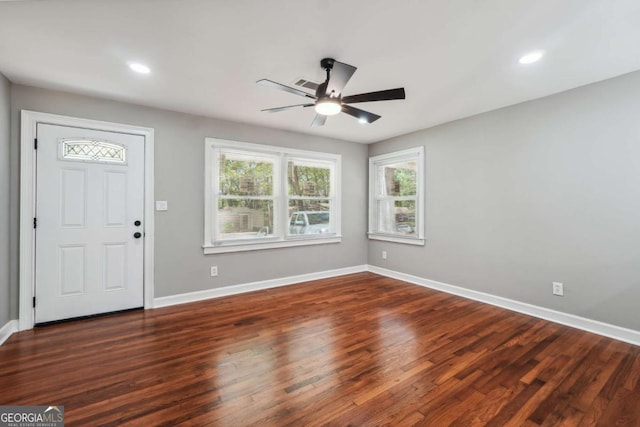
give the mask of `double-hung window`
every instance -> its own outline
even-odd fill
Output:
[[[205,223],[204,253],[218,253],[324,243],[335,243],[340,241],[340,211],[338,191],[340,187],[340,155],[312,152],[265,145],[252,144],[207,138],[205,142]]]
[[[370,185],[369,220],[369,238],[419,245],[424,245],[424,196],[423,192],[424,182],[424,151],[422,146],[412,149],[371,157],[369,167],[370,174],[369,181]]]
[[[334,232],[335,220],[332,221],[332,206],[333,201],[331,195],[336,191],[332,187],[331,176],[335,174],[335,165],[333,161],[321,160],[312,160],[302,157],[287,157],[287,187],[289,222],[287,229],[287,235],[291,237],[296,236],[320,235]]]

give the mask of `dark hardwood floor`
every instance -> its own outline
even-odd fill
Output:
[[[15,334],[0,348],[0,404],[64,405],[67,426],[127,425],[306,426],[377,426],[382,425],[471,426],[640,425],[640,348],[600,336],[369,273],[363,273],[161,309],[131,312],[53,325]]]

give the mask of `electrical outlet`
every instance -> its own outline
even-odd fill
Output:
[[[212,266],[211,269],[211,276],[214,277],[218,275],[218,267],[216,266]]]
[[[553,286],[552,289],[553,295],[560,296],[564,296],[564,294],[563,283],[557,282],[553,282],[552,285]]]
[[[387,259],[387,253],[386,251],[382,251],[382,259],[386,259],[385,260]]]

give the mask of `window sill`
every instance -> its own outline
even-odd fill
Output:
[[[425,238],[408,237],[404,237],[399,235],[392,235],[368,233],[368,238],[371,240],[378,240],[399,243],[421,246],[425,245]]]
[[[290,240],[279,241],[253,242],[226,242],[215,245],[204,245],[203,250],[205,255],[210,254],[214,254],[249,251],[281,248],[325,244],[341,243],[341,236],[337,235],[333,235],[330,237],[320,237],[294,238]]]

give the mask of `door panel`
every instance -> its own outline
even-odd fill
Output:
[[[143,306],[143,238],[134,238],[134,232],[144,233],[144,225],[134,226],[135,221],[143,221],[144,167],[144,136],[44,124],[37,124],[38,143],[36,177],[36,278],[35,293],[36,299],[35,318],[37,323],[102,313]]]
[[[104,261],[103,259],[104,271],[103,286],[105,290],[126,289],[126,284],[127,276],[126,272],[127,268],[127,247],[126,243],[110,244],[103,245]]]
[[[85,278],[86,256],[85,246],[75,245],[68,245],[66,246],[60,246],[58,251],[59,277],[58,283],[60,287],[60,296],[82,295],[86,293],[86,282]]]
[[[125,227],[127,205],[126,207],[127,191],[126,184],[127,178],[127,174],[122,172],[112,171],[104,171],[105,214],[104,223],[106,227]]]
[[[61,211],[61,226],[64,228],[81,228],[85,226],[86,222],[86,202],[87,198],[86,189],[86,170],[80,169],[65,168],[60,170],[60,199],[59,204]]]

